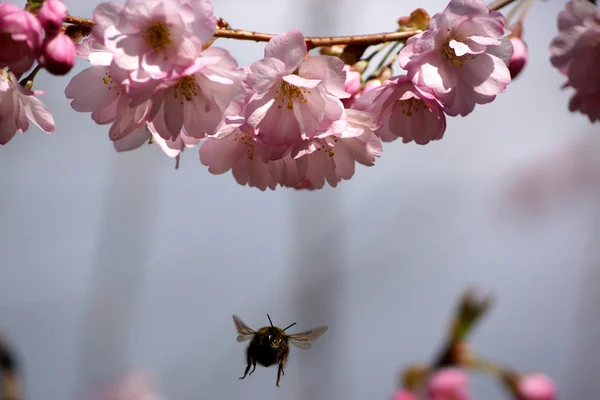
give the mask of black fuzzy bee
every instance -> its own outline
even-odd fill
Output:
[[[269,367],[273,365],[278,365],[278,369],[276,385],[278,387],[282,375],[284,375],[284,368],[289,352],[289,344],[305,350],[311,348],[311,342],[315,340],[328,330],[327,326],[318,327],[310,330],[295,334],[286,335],[285,331],[297,323],[294,323],[283,329],[273,326],[272,322],[268,314],[267,315],[271,326],[261,328],[256,332],[248,327],[238,316],[233,315],[233,319],[238,332],[237,341],[240,342],[251,340],[246,352],[247,356],[247,366],[243,376],[238,379],[244,379],[248,374],[252,366],[251,376],[254,371],[257,363],[265,367]]]

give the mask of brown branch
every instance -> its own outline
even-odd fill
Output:
[[[326,46],[343,45],[358,45],[369,46],[389,42],[400,41],[405,40],[422,31],[418,30],[395,32],[389,32],[374,34],[346,36],[320,37],[306,37],[305,40],[309,49]],[[218,38],[224,38],[260,42],[267,42],[276,35],[272,34],[253,32],[244,30],[230,29],[228,24],[221,18],[218,27],[212,41]],[[66,20],[67,23],[91,28],[94,24],[94,20],[76,17],[69,15]],[[492,10],[497,10],[510,4],[517,0],[497,0],[488,6]]]

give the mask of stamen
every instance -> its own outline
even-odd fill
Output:
[[[460,68],[466,60],[475,58],[468,54],[461,56],[457,56],[454,49],[450,48],[449,44],[450,38],[444,45],[441,50],[442,57],[446,60],[451,68],[456,66]]]
[[[198,86],[194,77],[195,76],[187,76],[181,78],[174,87],[174,97],[177,98],[181,96],[182,98],[180,102],[183,104],[184,99],[189,102],[193,100],[193,97],[196,97],[198,94]]]
[[[147,45],[153,48],[154,50],[159,51],[163,49],[168,45],[172,44],[171,34],[170,36],[169,26],[161,22],[157,22],[148,26],[143,35]]]
[[[311,94],[310,90],[304,88],[300,88],[296,86],[284,81],[278,88],[274,97],[274,100],[282,102],[278,107],[281,108],[286,101],[287,97],[287,107],[289,110],[293,110],[293,98],[297,99],[301,102],[306,103],[308,102],[304,95],[307,94]]]

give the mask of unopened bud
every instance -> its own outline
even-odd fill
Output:
[[[48,34],[52,35],[57,33],[60,29],[67,16],[67,9],[62,0],[45,0],[42,4],[38,12],[37,17],[41,25]]]
[[[44,39],[43,48],[39,60],[41,65],[50,73],[56,75],[65,75],[71,70],[75,63],[76,59],[76,51],[74,43],[70,37],[63,33],[59,33],[55,35]]]

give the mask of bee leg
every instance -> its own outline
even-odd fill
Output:
[[[243,376],[238,379],[243,379],[247,376],[250,369],[253,363],[255,368],[256,364],[255,362],[249,353],[247,355],[247,366],[246,368]],[[253,370],[252,372],[254,372]]]
[[[278,372],[277,377],[276,386],[279,387],[279,383],[281,378],[281,376],[285,375],[284,371],[284,367],[286,362],[287,356],[284,356],[281,360],[281,361],[278,367]]]
[[[256,360],[252,359],[253,368],[251,372],[250,371],[249,375],[250,377],[255,370],[256,368]]]

